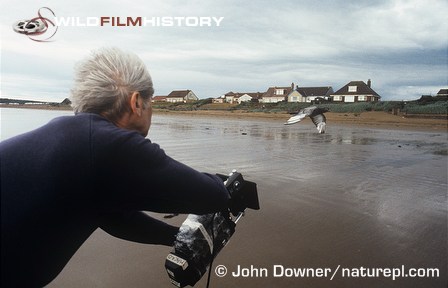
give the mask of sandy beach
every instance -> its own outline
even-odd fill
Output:
[[[234,169],[240,171],[246,179],[257,183],[261,209],[257,211],[249,210],[237,226],[234,236],[215,260],[214,266],[223,265],[229,270],[226,276],[218,277],[212,269],[211,287],[292,287],[390,288],[446,287],[447,279],[447,172],[447,119],[405,118],[382,112],[365,112],[358,115],[327,113],[328,131],[320,135],[309,118],[295,125],[282,125],[290,115],[284,112],[275,114],[213,111],[174,112],[155,111],[149,136],[152,141],[158,144],[172,157],[200,171],[225,174]],[[120,240],[97,228],[48,288],[107,287],[172,287],[164,267],[165,259],[172,247],[146,245]],[[71,111],[48,111],[24,109],[2,109],[2,134],[7,137],[33,129],[58,116],[71,115]],[[278,275],[282,269],[321,269],[336,273],[333,280],[330,275],[319,277],[308,275],[300,277]],[[393,279],[381,273],[368,277],[355,273],[370,267],[371,274],[386,269],[398,269],[402,275]],[[154,217],[175,225],[181,225],[186,215],[165,219],[163,214],[149,213]],[[422,277],[408,277],[411,269],[419,269]],[[246,276],[235,276],[240,268],[253,273]],[[205,275],[195,287],[206,287]],[[438,270],[438,275],[427,274]]]
[[[427,115],[424,117],[418,117],[414,116],[410,117],[395,115],[386,112],[370,111],[371,112],[353,113],[341,113],[327,112],[326,115],[328,123],[332,123],[344,125],[359,126],[387,129],[404,129],[422,131],[448,131],[448,124],[447,115]],[[287,113],[277,113],[249,112],[242,110],[235,110],[231,111],[223,110],[206,110],[184,111],[178,111],[159,109],[154,109],[154,115],[186,115],[200,117],[218,117],[236,119],[261,119],[277,121],[286,121],[291,115]],[[60,111],[71,111],[71,107],[63,106],[60,107],[54,106],[24,105],[18,106],[0,105],[0,108],[53,110]],[[305,118],[304,122],[310,120]]]
[[[218,113],[175,112],[161,113],[157,111],[154,116],[149,138],[163,147],[168,155],[201,171],[223,174],[236,168],[246,179],[257,182],[261,209],[257,211],[249,210],[237,226],[236,233],[214,261],[214,268],[222,264],[229,270],[226,276],[218,277],[212,269],[211,287],[219,288],[232,287],[342,287],[392,287],[446,287],[447,279],[447,145],[446,120],[417,119],[420,125],[411,125],[416,119],[405,119],[387,114],[379,121],[378,113],[364,113],[359,116],[328,115],[329,124],[327,134],[318,134],[311,121],[289,126],[282,125],[286,115],[258,115]],[[98,229],[83,245],[60,274],[48,287],[172,287],[164,267],[164,260],[172,248],[133,243],[115,238]],[[273,275],[281,269],[329,269],[333,272],[340,267],[334,279],[309,275],[301,277]],[[383,275],[365,276],[348,276],[346,271],[360,271],[367,267],[373,269],[397,269],[406,273],[395,279]],[[409,270],[415,268],[425,274],[437,269],[439,276],[407,277]],[[157,218],[179,226],[187,215],[164,219],[163,214],[150,213]],[[253,273],[243,277],[235,276],[240,268]],[[206,287],[205,275],[194,287]]]
[[[335,113],[331,112],[325,113],[329,126],[332,123],[344,125],[359,126],[387,129],[406,129],[424,131],[447,131],[448,127],[448,122],[446,117],[430,118],[426,118],[400,116],[385,112],[371,111],[372,112],[352,113]],[[248,112],[239,110],[231,111],[208,110],[186,111],[155,110],[155,115],[159,114],[166,115],[186,115],[202,117],[223,117],[237,119],[267,119],[275,121],[286,121],[290,116],[290,114],[284,113],[276,113]],[[308,118],[303,121],[310,121]]]

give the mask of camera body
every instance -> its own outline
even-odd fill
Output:
[[[227,243],[235,231],[236,224],[243,215],[246,208],[258,210],[259,206],[256,184],[252,182],[244,180],[241,174],[234,170],[228,176],[222,175],[218,175],[223,181],[230,195],[229,207],[227,210],[211,214],[199,215],[190,214],[181,226],[178,233],[173,247],[174,249],[167,257],[165,263],[165,267],[172,284],[177,287],[194,286],[197,281],[199,281],[206,272],[212,261]]]

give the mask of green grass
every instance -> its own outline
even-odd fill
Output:
[[[424,105],[415,104],[413,103],[411,104],[407,104],[404,111],[409,114],[436,114],[441,115],[448,114],[448,101],[440,101],[438,102],[432,103]]]
[[[434,101],[429,102],[413,101],[406,102],[402,101],[361,102],[353,103],[328,103],[315,105],[319,107],[327,107],[331,112],[340,113],[360,113],[370,111],[379,111],[390,112],[394,109],[399,109],[403,112],[409,114],[427,114],[448,115],[448,100]],[[185,103],[153,103],[154,108],[173,110],[225,110],[229,111],[240,110],[251,112],[282,113],[292,113],[297,111],[306,107],[313,106],[309,103],[292,103],[288,102],[270,103],[246,102],[238,105],[224,104],[211,104],[211,99],[202,99],[202,100]]]

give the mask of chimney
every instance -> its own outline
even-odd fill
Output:
[[[367,84],[368,87],[371,88],[371,79],[368,79]]]
[[[294,89],[294,85],[295,87],[294,82],[292,82],[291,87],[291,91],[295,90]]]

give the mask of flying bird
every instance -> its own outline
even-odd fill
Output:
[[[283,124],[288,125],[290,125],[299,122],[307,116],[309,116],[314,124],[315,124],[317,129],[320,134],[325,133],[326,125],[326,118],[323,113],[330,111],[329,110],[328,108],[319,108],[315,106],[311,106],[300,110],[297,114],[288,119],[286,123]]]

